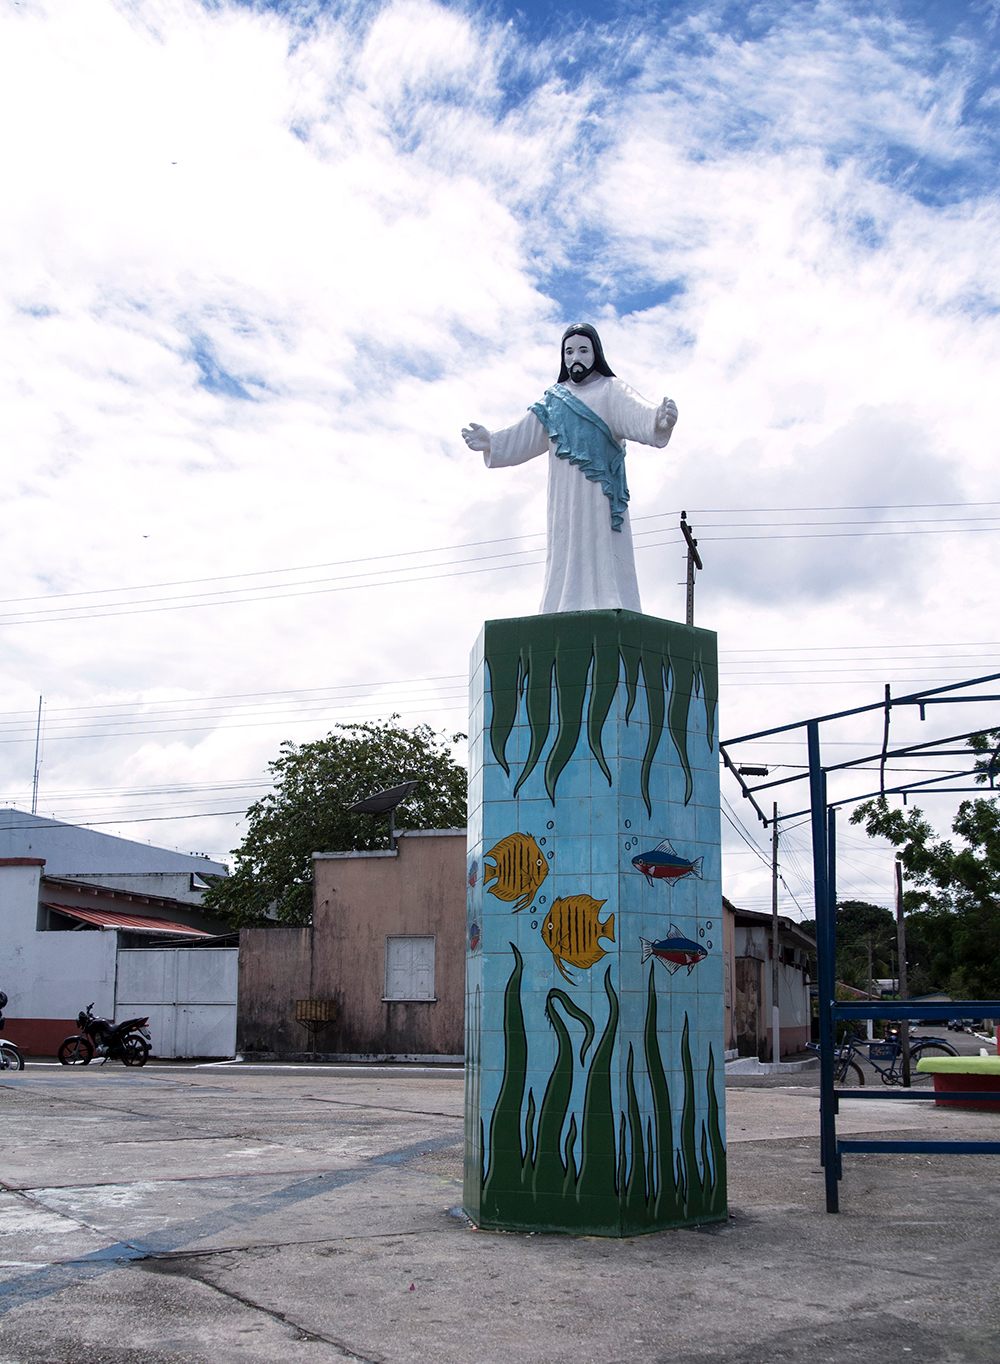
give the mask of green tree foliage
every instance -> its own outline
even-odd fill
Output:
[[[867,992],[869,988],[869,957],[870,953],[872,979],[890,977],[896,938],[895,916],[887,909],[864,901],[849,900],[838,903],[836,926],[837,956],[837,978],[844,983]]]
[[[925,909],[912,910],[906,913],[906,929],[909,989],[911,994],[921,994],[942,988],[959,998],[968,993],[955,973],[955,930],[959,922],[958,917],[950,908],[938,906]]]
[[[281,746],[280,756],[269,765],[275,789],[249,807],[246,836],[234,853],[233,875],[216,883],[205,895],[205,908],[228,919],[236,927],[257,923],[274,916],[283,923],[306,924],[311,919],[312,853],[319,851],[343,851],[387,848],[389,841],[388,816],[347,814],[347,807],[366,797],[414,778],[420,783],[398,809],[396,827],[415,829],[463,827],[466,821],[466,771],[452,759],[449,743],[424,724],[409,731],[395,723],[397,715],[387,721],[343,725],[323,739],[301,745],[286,741]]]
[[[996,797],[964,800],[958,808],[950,830],[957,841],[939,837],[919,809],[891,809],[883,796],[860,805],[852,815],[852,823],[863,823],[868,835],[886,838],[897,849],[907,886],[903,897],[907,923],[907,956],[929,977],[937,974],[936,984],[944,986],[955,998],[1000,998],[1000,804]],[[970,747],[977,756],[975,768],[983,782],[996,775],[999,730],[970,739]]]

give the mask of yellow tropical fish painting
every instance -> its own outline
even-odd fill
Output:
[[[542,925],[542,936],[564,978],[571,984],[576,984],[564,968],[564,964],[587,970],[608,953],[598,940],[603,937],[615,943],[615,917],[612,913],[603,925],[598,921],[599,911],[606,902],[585,894],[555,899]]]
[[[484,855],[483,888],[501,900],[514,903],[513,913],[519,912],[531,903],[548,873],[548,863],[532,835],[518,832],[506,836]]]

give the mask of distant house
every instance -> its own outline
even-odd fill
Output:
[[[406,1059],[461,1060],[463,1054],[466,935],[466,832],[461,829],[412,831],[398,835],[395,849],[360,852],[319,852],[314,855],[313,923],[309,927],[263,926],[240,931],[238,1047],[246,1055],[321,1055],[333,1058],[391,1057]]]
[[[726,1049],[745,1056],[771,1057],[772,980],[772,914],[740,909],[724,898],[723,903],[726,918],[731,924],[732,954],[727,953],[725,988]],[[810,1039],[811,1019],[810,984],[816,950],[815,939],[799,925],[779,915],[779,971],[780,1055],[787,1055],[801,1050]]]
[[[44,859],[47,876],[70,877],[76,880],[93,880],[105,886],[184,901],[198,906],[211,881],[228,875],[228,866],[202,855],[174,851],[9,808],[0,809],[0,858],[32,857]]]
[[[8,810],[0,811],[0,916],[4,946],[1,986],[9,996],[7,1034],[31,1055],[53,1055],[60,1041],[76,1028],[76,1014],[93,1000],[96,1013],[106,1016],[150,1015],[154,1055],[232,1055],[235,1043],[236,949],[224,923],[205,914],[199,905],[209,877],[228,874],[223,864]]]

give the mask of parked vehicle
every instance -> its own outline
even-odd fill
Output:
[[[838,1087],[864,1086],[865,1074],[861,1064],[868,1061],[886,1085],[903,1084],[902,1059],[902,1047],[898,1038],[898,1029],[891,1029],[885,1041],[857,1042],[849,1039],[834,1050],[834,1084]],[[916,1064],[922,1056],[958,1055],[956,1048],[946,1039],[929,1036],[912,1036],[910,1042],[911,1084],[916,1075]],[[819,1044],[809,1043],[808,1049],[819,1053]]]
[[[0,1070],[24,1070],[24,1057],[17,1045],[8,1039],[0,1037]],[[8,1001],[8,996],[0,990],[0,1032],[4,1028],[5,1018],[2,1011]]]
[[[865,1082],[864,1073],[858,1061],[860,1054],[854,1039],[848,1038],[844,1043],[835,1047],[834,1054],[834,1086],[839,1087],[843,1086],[852,1087],[863,1086]],[[810,1042],[805,1045],[808,1050],[820,1056],[820,1047],[818,1042]]]
[[[58,1048],[58,1059],[64,1065],[86,1065],[96,1057],[100,1057],[103,1063],[110,1059],[119,1059],[127,1066],[144,1066],[150,1051],[150,1034],[148,1028],[149,1017],[137,1017],[118,1023],[93,1015],[93,1002],[77,1016],[79,1033],[66,1038]]]
[[[879,1074],[884,1085],[903,1084],[902,1063],[902,1049],[897,1032],[894,1037],[890,1031],[885,1041],[868,1043],[868,1060]],[[911,1081],[916,1077],[917,1062],[924,1056],[955,1056],[959,1054],[954,1045],[945,1038],[922,1035],[911,1035],[910,1042]]]

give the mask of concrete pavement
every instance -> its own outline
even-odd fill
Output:
[[[726,1225],[621,1241],[478,1232],[461,1216],[462,1080],[460,1071],[384,1068],[151,1065],[138,1072],[110,1066],[68,1070],[31,1064],[25,1072],[0,1077],[4,1149],[0,1187],[0,1364],[208,1364],[334,1361],[555,1364],[571,1361],[772,1364],[870,1359],[885,1364],[992,1364],[1000,1363],[1000,1305],[997,1288],[1000,1164],[994,1157],[859,1156],[846,1159],[839,1215],[827,1216],[817,1149],[818,1096],[810,1075],[727,1088],[730,1219]],[[996,1138],[1000,1117],[880,1100],[842,1104],[840,1131]]]

